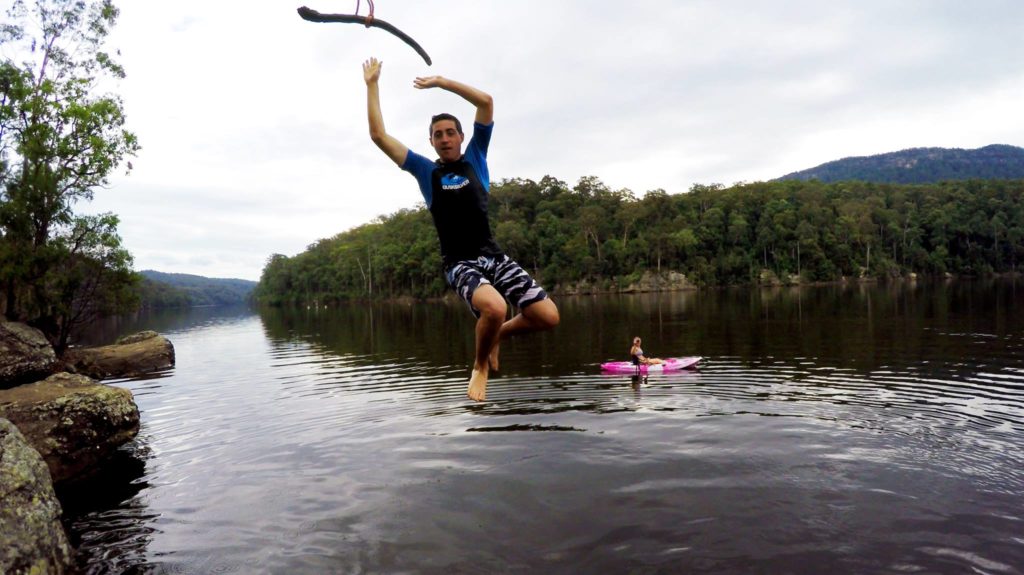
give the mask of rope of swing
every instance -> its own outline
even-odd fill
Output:
[[[374,5],[373,0],[367,0],[369,7],[369,12],[366,18],[365,26],[368,28],[370,27],[374,17]],[[355,12],[355,15],[358,15],[360,6],[360,0],[357,0],[357,4]]]

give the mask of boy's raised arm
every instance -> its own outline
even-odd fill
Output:
[[[440,76],[430,76],[428,77],[417,77],[414,81],[414,87],[421,89],[425,89],[437,87],[455,93],[471,103],[476,107],[475,122],[489,126],[493,121],[493,98],[488,94],[478,89],[454,80]]]
[[[380,104],[378,81],[381,69],[381,63],[375,58],[371,58],[363,63],[364,78],[367,88],[367,110],[370,136],[374,143],[401,168],[405,161],[408,151],[407,146],[388,134],[385,129]]]

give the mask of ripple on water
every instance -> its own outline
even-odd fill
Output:
[[[486,403],[465,399],[467,367],[403,350],[345,352],[311,341],[256,338],[258,352],[237,349],[254,325],[234,321],[216,338],[210,328],[179,333],[179,367],[153,377],[115,382],[133,389],[142,412],[142,430],[128,457],[135,467],[107,483],[133,486],[99,509],[83,509],[70,520],[87,571],[110,572],[146,565],[157,572],[307,572],[513,570],[542,572],[651,570],[707,572],[790,572],[807,562],[839,572],[972,570],[1012,573],[1024,562],[1024,543],[1020,539],[1024,462],[1019,446],[1024,415],[1024,372],[1016,355],[999,351],[984,362],[888,355],[876,364],[798,353],[757,356],[726,354],[711,355],[699,370],[638,377],[600,375],[598,364],[549,361],[528,365],[531,355],[510,350],[502,371],[490,383]],[[992,338],[943,331],[942,336],[975,344]]]

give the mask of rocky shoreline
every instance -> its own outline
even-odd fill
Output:
[[[71,570],[73,552],[60,521],[61,507],[54,488],[72,484],[92,476],[120,446],[132,440],[139,431],[139,412],[130,390],[101,383],[100,379],[132,376],[174,366],[173,344],[155,332],[144,332],[125,338],[111,346],[72,350],[59,360],[41,332],[21,323],[0,322],[0,573],[65,573]]]

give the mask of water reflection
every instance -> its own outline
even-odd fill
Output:
[[[95,474],[84,480],[58,488],[58,497],[62,503],[65,527],[71,543],[78,551],[75,562],[81,573],[105,573],[116,572],[145,563],[149,544],[157,528],[158,515],[147,506],[143,493],[152,487],[147,479],[146,461],[152,456],[147,446],[148,438],[140,435],[132,442],[122,447]]]
[[[145,330],[154,330],[166,336],[184,331],[234,323],[252,316],[255,310],[246,305],[234,305],[232,306],[209,306],[185,308],[143,309],[129,315],[106,318],[97,322],[73,341],[73,345],[88,346],[109,345],[116,341],[119,337]]]
[[[788,572],[827,571],[850,572],[1017,572],[1024,559],[1024,541],[1016,537],[1024,506],[1024,435],[1024,307],[1014,283],[923,283],[898,286],[864,285],[561,298],[562,325],[556,330],[503,344],[502,370],[489,386],[487,403],[470,402],[463,397],[472,349],[472,318],[460,304],[362,305],[326,310],[263,310],[259,314],[193,319],[174,336],[179,366],[151,380],[126,380],[142,409],[145,452],[132,472],[109,480],[111,494],[103,503],[70,507],[83,566],[96,572],[127,570],[162,572]],[[700,371],[638,376],[600,374],[601,361],[626,358],[632,336],[640,334],[652,356],[705,355]]]

